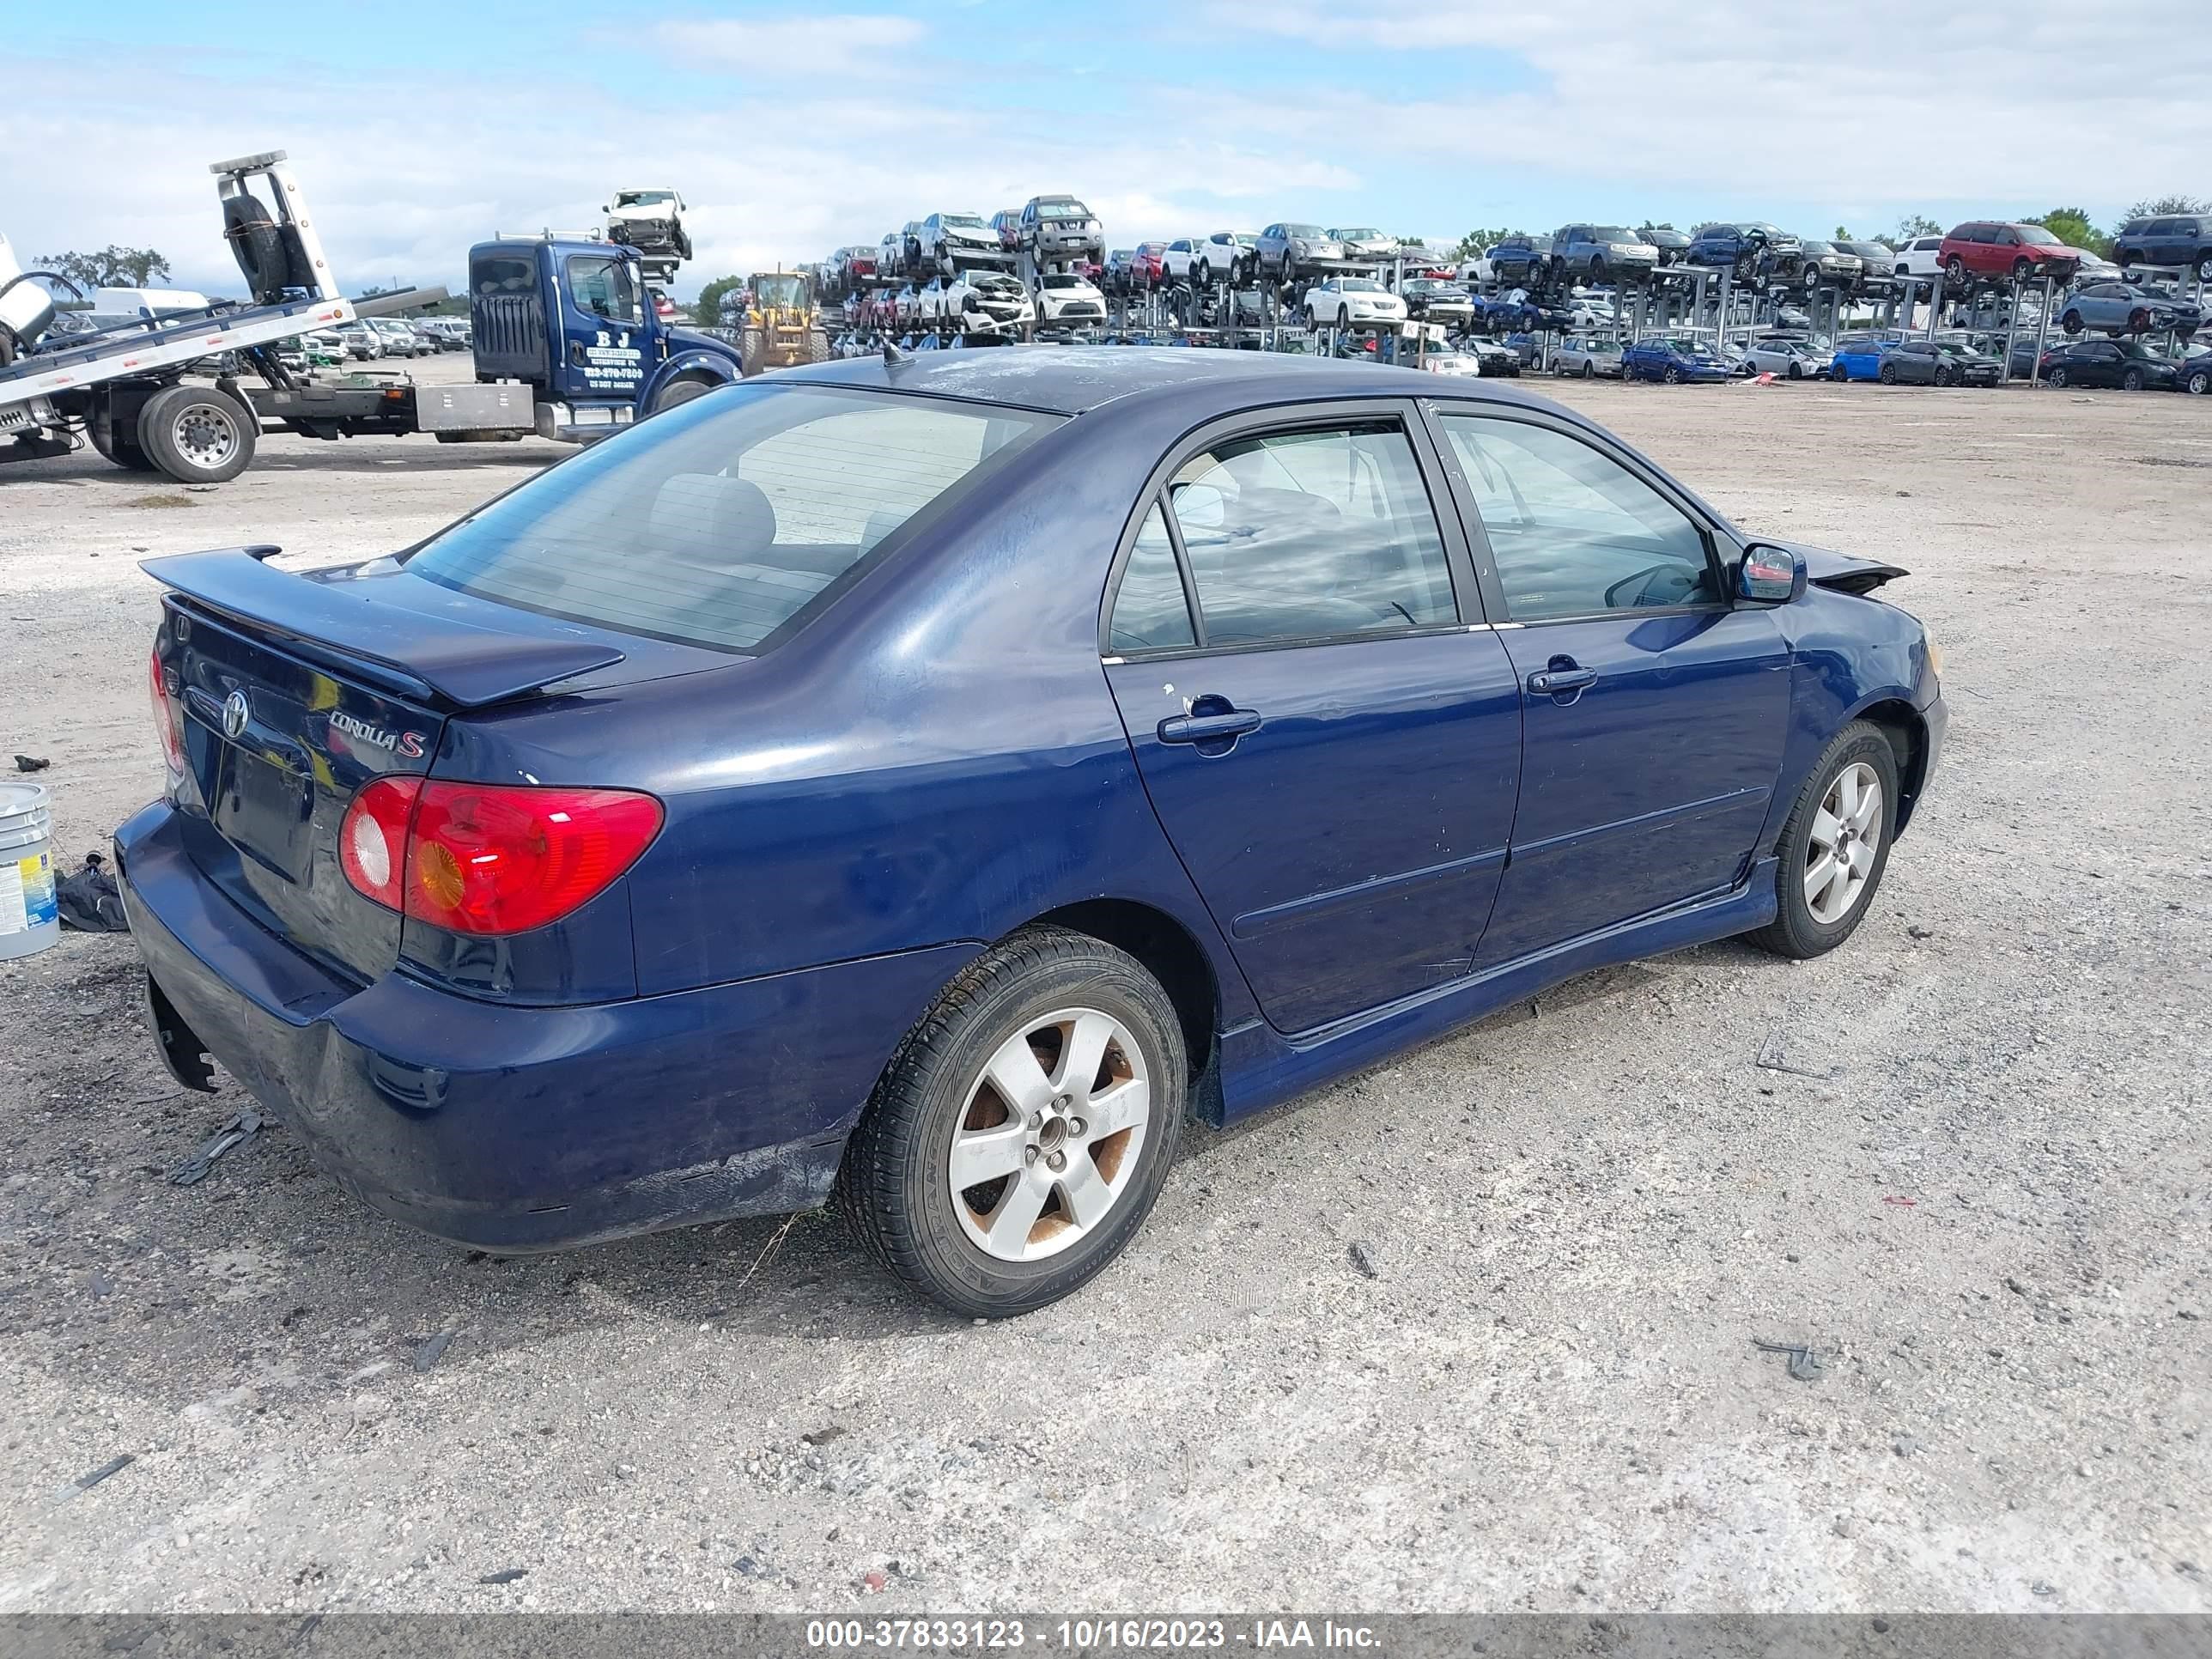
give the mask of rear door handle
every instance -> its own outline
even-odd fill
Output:
[[[1162,719],[1157,729],[1159,741],[1168,744],[1194,744],[1236,738],[1259,729],[1263,719],[1256,710],[1231,708],[1225,712],[1188,714]]]
[[[1538,672],[1528,676],[1528,685],[1530,691],[1540,695],[1559,695],[1578,690],[1595,684],[1599,677],[1596,670],[1578,666],[1569,666]]]

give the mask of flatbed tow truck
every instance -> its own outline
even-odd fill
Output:
[[[251,303],[223,303],[88,337],[40,337],[54,317],[50,298],[0,264],[0,462],[67,455],[82,437],[117,465],[195,483],[228,481],[250,464],[264,424],[318,439],[429,433],[443,442],[514,441],[532,433],[558,441],[588,443],[741,375],[738,353],[726,343],[661,323],[647,303],[635,252],[593,236],[503,237],[470,253],[477,384],[434,386],[301,378],[279,362],[275,346],[305,332],[434,305],[447,297],[443,288],[414,289],[352,301],[337,292],[303,196],[280,150],[212,164],[229,240],[254,298]],[[209,382],[186,379],[188,370],[217,358],[249,366],[260,383],[226,372]]]

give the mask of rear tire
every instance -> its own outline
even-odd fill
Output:
[[[140,472],[153,472],[158,469],[137,442],[133,422],[118,427],[94,419],[87,421],[86,432],[92,447],[112,464],[125,470]]]
[[[253,458],[258,434],[257,420],[240,402],[217,388],[179,384],[165,388],[148,399],[140,414],[137,428],[138,445],[156,469],[181,483],[200,484],[226,482],[243,471]]]
[[[1837,735],[1810,773],[1778,842],[1777,916],[1771,923],[1745,936],[1748,941],[1782,956],[1805,960],[1825,953],[1847,940],[1870,909],[1893,841],[1899,789],[1895,757],[1886,733],[1868,721],[1853,721]],[[1835,871],[1839,859],[1845,866],[1841,891],[1821,882],[1823,871]],[[1869,779],[1880,794],[1869,807],[1864,792]],[[1835,810],[1854,803],[1859,809],[1856,815]]]
[[[2212,373],[2201,368],[2191,372],[2185,382],[2185,389],[2189,394],[2203,396],[2212,391]]]
[[[967,1318],[1001,1318],[1030,1311],[1072,1293],[1110,1263],[1140,1228],[1172,1166],[1184,1115],[1188,1068],[1180,1020],[1159,983],[1132,957],[1088,935],[1042,927],[1018,932],[957,975],[894,1054],[847,1146],[836,1187],[841,1211],[871,1255],[909,1288]],[[1116,1090],[1119,1110],[1142,1115],[1105,1136],[1082,1115]],[[1069,1048],[1088,1030],[1100,1043],[1092,1077],[1063,1076]],[[958,1142],[969,1146],[980,1180],[956,1189],[951,1166]],[[1006,1146],[977,1139],[1006,1131]],[[1000,1090],[1002,1074],[1024,1097]]]
[[[1878,379],[1884,386],[1895,386],[1899,380],[1894,364],[1887,362],[1881,365],[1878,374]]]
[[[2047,371],[2044,377],[2045,385],[2053,387],[2063,387],[2068,384],[2069,377],[2068,371],[2063,367],[2055,367]]]

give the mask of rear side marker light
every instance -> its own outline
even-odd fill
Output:
[[[630,791],[495,786],[407,777],[383,777],[365,786],[348,808],[338,835],[340,866],[350,885],[378,904],[447,931],[476,936],[501,936],[526,932],[559,921],[603,892],[629,869],[658,833],[665,815],[656,798]]]

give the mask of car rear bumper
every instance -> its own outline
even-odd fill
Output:
[[[189,1085],[197,1055],[209,1054],[297,1135],[339,1182],[380,1212],[457,1243],[507,1252],[552,1249],[691,1222],[811,1208],[829,1195],[847,1133],[900,1036],[975,947],[952,945],[657,997],[567,1007],[516,1007],[462,998],[394,971],[365,988],[338,978],[251,919],[198,873],[183,851],[173,809],[156,803],[116,832],[117,878],[162,1018],[155,1022],[170,1068]]]

